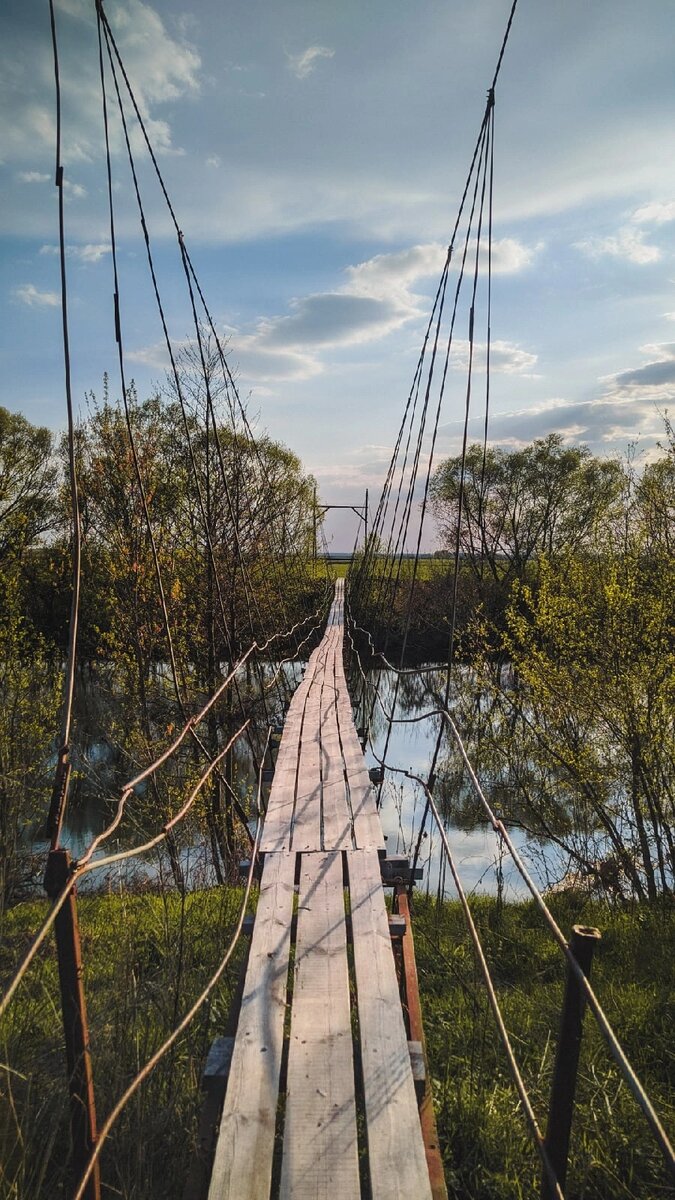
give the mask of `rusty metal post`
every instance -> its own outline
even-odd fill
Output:
[[[73,1173],[78,1180],[82,1176],[96,1143],[97,1133],[93,1079],[85,997],[84,993],[80,935],[75,890],[73,889],[55,920],[55,931],[70,1100]],[[52,900],[59,894],[69,878],[71,866],[70,853],[64,849],[55,849],[49,852],[45,877],[45,889]],[[100,1170],[97,1161],[84,1194],[85,1200],[100,1200]]]
[[[585,997],[579,982],[570,965],[568,964],[548,1116],[545,1147],[560,1187],[564,1191],[566,1181],[570,1136],[573,1115],[585,1006]],[[593,953],[602,934],[594,927],[574,926],[569,943],[570,950],[585,975],[590,976]],[[544,1172],[541,1188],[541,1200],[553,1200],[554,1193],[550,1182]]]
[[[414,1042],[420,1043],[426,1064],[426,1047],[423,1023],[408,894],[404,883],[397,883],[394,890],[394,909],[405,921],[405,930],[401,938],[401,956],[404,997],[404,1016],[408,1037]],[[430,1079],[427,1070],[423,1097],[419,1102],[420,1120],[431,1189],[432,1200],[448,1200],[442,1157],[438,1138]]]

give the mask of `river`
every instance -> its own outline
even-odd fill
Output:
[[[367,765],[375,767],[386,751],[387,767],[381,793],[380,815],[389,853],[413,854],[425,807],[424,791],[402,773],[407,770],[426,779],[439,730],[437,719],[419,720],[431,703],[418,697],[418,687],[399,688],[397,697],[393,672],[370,672],[366,688],[352,688],[357,726],[369,724],[371,745],[366,750]],[[65,819],[62,841],[76,859],[110,819],[111,802],[125,780],[115,739],[102,733],[107,721],[118,726],[120,717],[110,692],[91,677],[79,687],[78,704],[80,734],[75,764],[77,785]],[[445,791],[442,801],[448,841],[465,890],[470,893],[502,894],[507,900],[527,896],[527,887],[507,854],[500,853],[500,840],[486,821],[455,822],[452,815],[452,796]],[[156,849],[140,859],[127,860],[88,877],[85,886],[111,889],[172,880],[167,854]],[[425,873],[418,887],[433,894],[456,895],[434,819],[429,815],[422,840],[419,862]],[[215,882],[209,844],[196,823],[183,830],[179,843],[179,859],[189,886],[204,886]],[[512,837],[540,888],[564,876],[568,864],[556,848],[515,830]],[[143,784],[129,801],[129,817],[105,847],[108,854],[140,842],[157,824],[143,804],[142,816],[138,812],[146,794]],[[251,756],[245,744],[237,747],[235,784],[242,803],[249,802],[257,784]],[[439,758],[441,775],[453,749],[445,736]],[[394,717],[387,746],[387,722],[381,706],[390,711],[395,698]],[[286,667],[290,682],[300,676],[301,664]],[[46,849],[46,843],[36,836],[32,849],[41,855]],[[435,682],[443,678],[440,667]],[[372,700],[376,690],[381,702]]]

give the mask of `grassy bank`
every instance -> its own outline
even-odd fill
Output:
[[[436,1103],[450,1195],[465,1200],[512,1200],[538,1195],[538,1171],[456,903],[437,904],[417,899],[414,930]],[[81,898],[80,907],[98,1106],[103,1117],[131,1077],[173,1027],[218,964],[235,921],[241,892],[214,889],[187,896],[148,894]],[[68,1129],[55,966],[50,945],[19,995],[0,1034],[0,1162],[0,1196],[20,1200],[68,1197],[65,1163]],[[577,921],[599,925],[604,935],[594,966],[594,980],[603,1004],[672,1134],[674,1122],[672,1083],[675,963],[675,922],[671,908],[615,908],[557,899],[556,912],[564,930]],[[201,1066],[210,1040],[223,1029],[239,965],[235,960],[209,1004],[128,1107],[103,1155],[104,1196],[179,1199],[196,1131]],[[545,1120],[564,970],[560,956],[530,904],[499,906],[495,900],[479,899],[474,906],[514,1044],[541,1124]],[[632,1197],[649,1200],[668,1194],[653,1142],[590,1017],[586,1019],[569,1197],[586,1200]],[[20,905],[5,914],[0,972],[5,978],[46,909],[40,901]]]
[[[213,889],[181,897],[175,893],[81,897],[79,904],[99,1124],[134,1075],[173,1028],[213,972],[228,945],[241,902],[241,893],[234,889]],[[4,1200],[48,1200],[71,1196],[65,1161],[69,1138],[56,967],[51,943],[33,969],[0,1029],[0,1060],[11,1067],[0,1071],[0,1197]],[[127,1107],[103,1153],[104,1196],[172,1200],[180,1198],[196,1133],[200,1100],[199,1081],[209,1043],[224,1027],[241,959],[242,944],[211,999]],[[47,907],[40,902],[22,904],[4,914],[0,974],[4,979],[13,961],[20,957]]]
[[[450,1196],[468,1200],[524,1200],[538,1195],[539,1167],[525,1129],[518,1102],[457,903],[436,904],[422,899],[417,901],[414,930],[437,1115]],[[675,913],[671,907],[617,907],[559,896],[550,901],[558,922],[567,933],[575,923],[598,926],[603,936],[592,967],[595,991],[672,1138],[675,1134],[673,1027],[675,1023]],[[568,1200],[653,1200],[671,1194],[651,1132],[625,1085],[590,1012],[586,1015],[567,1191]],[[494,977],[507,1026],[541,1128],[545,1127],[564,977],[563,959],[532,903],[501,905],[491,897],[474,900],[474,913]]]

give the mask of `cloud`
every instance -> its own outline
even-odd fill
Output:
[[[494,239],[492,246],[492,270],[494,274],[510,275],[518,273],[528,268],[534,262],[535,258],[544,248],[544,242],[539,242],[534,245],[528,246],[514,238],[505,237],[500,239]],[[484,242],[481,248],[481,266],[484,270],[487,263],[488,249]]]
[[[28,184],[49,182],[51,177],[49,174],[31,170],[29,171],[21,171],[17,173],[16,177],[19,182]]]
[[[560,433],[567,442],[588,444],[598,452],[606,452],[611,449],[621,450],[637,436],[656,439],[662,432],[662,421],[653,403],[645,398],[624,398],[607,396],[589,401],[570,401],[560,398],[552,398],[529,407],[494,414],[490,419],[489,438],[491,444],[512,448],[522,447],[536,438],[544,437],[553,432]],[[456,451],[460,447],[462,430],[460,421],[454,421],[441,427],[443,453]],[[482,439],[483,417],[473,417],[469,423],[469,437],[474,440]]]
[[[652,403],[661,403],[675,400],[675,343],[669,342],[644,345],[641,352],[649,357],[649,361],[640,366],[624,370],[604,378],[608,394],[622,400],[646,400]]]
[[[490,347],[490,365],[491,371],[504,374],[525,376],[532,378],[531,371],[538,361],[538,356],[513,343],[502,340],[492,340]],[[468,368],[470,346],[467,340],[454,340],[451,364],[455,370],[464,370]],[[486,373],[487,350],[487,344],[475,341],[473,369],[479,373]]]
[[[632,218],[633,222],[640,224],[651,224],[660,225],[675,220],[675,201],[668,202],[652,202],[644,205],[639,208],[633,213]]]
[[[72,254],[83,262],[88,263],[95,263],[111,252],[111,247],[109,243],[89,243],[79,247],[72,247]]]
[[[206,165],[211,168],[218,168],[221,164],[221,160],[219,156],[214,154],[207,157],[206,161]]]
[[[158,152],[173,151],[171,129],[166,120],[156,117],[156,107],[199,92],[201,59],[189,42],[170,35],[159,13],[143,0],[119,0],[109,14],[114,33],[148,130]],[[55,134],[51,48],[46,38],[35,37],[35,29],[5,44],[3,58],[3,102],[0,120],[0,158],[5,162],[35,162],[53,155]],[[63,134],[62,157],[67,170],[74,162],[89,163],[101,152],[101,103],[97,61],[95,10],[89,0],[60,0],[60,8],[68,17],[63,23],[60,49],[63,110]],[[39,182],[44,172],[28,168],[18,176],[22,182]],[[113,153],[124,147],[116,121],[111,127]],[[70,184],[66,176],[66,185],[71,195],[80,198],[86,194],[81,183]]]
[[[645,344],[640,350],[650,361],[602,378],[601,393],[595,399],[579,401],[556,398],[547,399],[528,407],[493,414],[490,420],[490,443],[509,447],[518,447],[556,431],[571,443],[588,443],[596,452],[621,451],[637,437],[655,443],[664,430],[659,406],[670,401],[675,403],[675,342]],[[457,420],[444,424],[439,431],[443,440],[442,453],[457,452],[461,441],[461,422]],[[469,425],[469,437],[481,439],[483,416],[471,418]]]
[[[260,318],[253,330],[234,331],[234,350],[245,376],[266,382],[276,378],[287,380],[307,379],[321,373],[324,368],[321,355],[329,351],[351,346],[356,347],[384,339],[411,322],[421,321],[428,315],[430,298],[414,289],[423,280],[438,277],[445,261],[446,249],[440,242],[412,245],[403,250],[377,255],[345,269],[343,285],[331,292],[315,293],[291,300],[289,314]],[[492,363],[494,371],[524,375],[537,362],[537,356],[511,343],[497,341],[492,344]],[[505,271],[523,269],[536,251],[511,238],[498,241],[500,268]],[[453,365],[458,368],[468,362],[468,343],[456,341]],[[479,359],[486,348],[477,346],[477,370],[482,370]]]
[[[111,251],[110,243],[105,243],[89,243],[79,246],[69,245],[66,250],[67,256],[85,263],[96,263]],[[39,254],[45,256],[57,256],[60,248],[54,244],[45,244],[40,247]]]
[[[304,79],[315,70],[317,61],[322,58],[334,58],[334,50],[321,46],[316,45],[309,47],[300,54],[292,54],[287,52],[287,56],[289,68],[297,79]]]
[[[35,306],[42,307],[56,307],[60,305],[61,301],[59,294],[55,292],[41,291],[36,288],[34,284],[25,284],[16,287],[13,291],[14,298],[31,307]]]
[[[258,338],[268,348],[295,346],[335,346],[359,343],[382,337],[409,317],[408,311],[402,312],[396,302],[348,292],[318,293],[290,303],[293,311],[290,315],[261,321],[258,327]]]
[[[379,255],[348,269],[351,290],[373,295],[390,295],[392,286],[398,291],[405,290],[416,280],[428,277],[439,277],[446,259],[447,247],[440,242],[413,245],[402,251]],[[512,237],[493,239],[492,256],[492,269],[495,274],[516,274],[530,266],[543,246],[542,242],[529,246]],[[482,244],[479,265],[482,270],[487,269],[487,246]],[[468,245],[467,262],[472,261],[475,254],[475,242]],[[459,257],[455,256],[455,267],[459,265]]]
[[[576,248],[592,259],[597,260],[605,256],[609,256],[619,258],[637,265],[644,265],[656,262],[661,259],[661,252],[658,247],[645,243],[645,235],[643,231],[624,226],[615,235],[606,237],[591,237],[574,244]]]
[[[72,182],[65,178],[64,177],[63,184],[64,190],[68,196],[79,199],[80,198],[84,198],[87,194],[86,188],[80,184]]]

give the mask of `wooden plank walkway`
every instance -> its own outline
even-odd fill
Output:
[[[315,1200],[431,1200],[431,1191],[380,873],[384,842],[374,797],[354,723],[343,665],[344,592],[340,579],[323,640],[313,654],[287,713],[261,841],[264,863],[241,1008],[208,1195],[210,1200]]]

